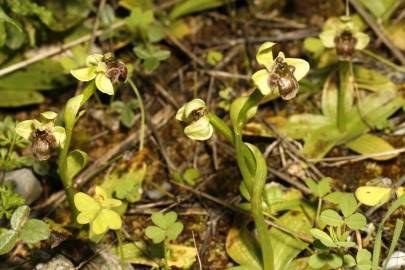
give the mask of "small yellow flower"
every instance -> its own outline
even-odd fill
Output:
[[[112,82],[109,76],[107,76],[108,66],[104,60],[104,56],[100,54],[95,54],[87,56],[86,63],[87,67],[73,70],[71,70],[71,74],[80,81],[86,82],[95,79],[95,83],[97,88],[102,92],[109,95],[114,95],[114,91]]]
[[[114,211],[110,209],[121,206],[121,201],[116,199],[108,198],[106,192],[101,187],[97,186],[95,190],[95,199],[86,194],[81,192],[76,193],[74,197],[74,202],[76,207],[80,212],[76,219],[79,224],[90,224],[90,228],[94,234],[99,235],[104,233],[109,229],[113,230],[117,230],[121,228],[122,222],[121,217]]]
[[[299,88],[298,81],[302,79],[308,72],[310,67],[307,61],[297,58],[285,58],[284,52],[280,52],[275,59],[273,58],[272,47],[277,43],[267,42],[261,45],[256,56],[257,62],[266,68],[253,73],[252,77],[253,81],[263,95],[266,96],[270,94],[275,95],[280,95],[283,99],[288,100],[295,97]]]

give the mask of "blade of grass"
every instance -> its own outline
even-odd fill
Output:
[[[397,219],[394,231],[393,236],[389,250],[388,254],[385,261],[383,268],[383,270],[385,270],[387,269],[387,265],[392,255],[397,244],[403,228],[404,223],[401,219]]]
[[[384,225],[386,221],[401,205],[405,203],[405,194],[404,194],[395,201],[394,202],[390,207],[384,216],[384,217],[378,229],[374,246],[373,250],[372,269],[373,270],[377,270],[378,268],[381,250],[382,242],[382,234]]]

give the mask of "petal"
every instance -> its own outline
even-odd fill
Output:
[[[108,68],[106,64],[107,63],[101,62],[100,61],[97,65],[96,69],[96,73],[104,73],[106,72]]]
[[[89,66],[97,66],[97,64],[103,60],[103,55],[99,54],[91,54],[93,55],[89,55],[86,60],[86,65]]]
[[[95,78],[96,77],[95,68],[96,67],[85,67],[87,68],[82,68],[69,71],[71,72],[71,73],[77,80],[82,81],[89,81]]]
[[[270,73],[265,69],[263,69],[256,72],[252,75],[252,78],[254,83],[258,88],[263,95],[265,96],[271,93],[272,91],[270,87],[268,82]]]
[[[97,212],[100,208],[100,206],[95,200],[95,199],[86,194],[82,192],[79,192],[74,195],[74,203],[76,207],[80,212],[89,211]]]
[[[110,199],[107,199],[101,203],[103,207],[108,208],[113,208],[121,206],[122,202],[120,200],[114,199],[108,198]]]
[[[191,114],[195,111],[199,109],[203,109],[207,107],[206,106],[205,102],[201,99],[193,99],[193,100],[187,103],[185,107],[184,114],[184,115],[186,119],[189,118]]]
[[[105,217],[105,216],[101,214],[104,210],[104,208],[97,216],[94,220],[93,220],[91,228],[94,233],[95,234],[99,235],[104,233],[106,232],[108,228],[107,223],[108,222]]]
[[[57,113],[56,113],[52,111],[47,111],[42,113],[41,112],[41,116],[47,120],[53,120],[57,117]]]
[[[109,95],[114,95],[114,91],[112,83],[110,79],[104,74],[101,73],[96,76],[95,84],[96,82],[96,87],[102,92]]]
[[[296,58],[286,58],[285,60],[288,65],[291,65],[295,67],[294,76],[297,80],[298,81],[302,79],[308,72],[310,68],[310,66],[308,62],[302,59]]]
[[[213,128],[209,121],[208,117],[204,116],[199,119],[186,127],[185,126],[184,132],[190,139],[195,140],[207,140],[212,136],[213,132]]]
[[[122,224],[122,221],[119,215],[114,211],[107,209],[103,209],[97,216],[95,220],[93,221],[92,225],[92,229],[95,234],[101,234],[105,232],[109,229],[116,230],[120,229]]]
[[[106,191],[100,186],[96,186],[95,191],[96,196],[99,202],[102,203],[108,198]]]
[[[108,209],[103,209],[101,214],[107,219],[107,224],[108,228],[113,230],[117,230],[121,228],[122,222],[121,217],[115,211]]]
[[[325,31],[322,31],[324,32],[320,33],[319,37],[321,40],[323,44],[326,48],[334,48],[335,46],[335,38],[337,34],[338,33],[334,30],[329,30]]]
[[[273,59],[272,48],[276,43],[270,42],[271,41],[263,43],[261,46],[260,46],[256,55],[257,62],[265,67],[270,70],[272,65],[274,61]]]
[[[77,222],[80,224],[87,224],[94,220],[95,215],[96,217],[97,211],[84,211],[80,213],[79,214],[77,217]]]
[[[358,32],[354,34],[354,39],[355,37],[357,41],[355,45],[355,49],[357,50],[361,50],[365,48],[368,44],[370,40],[370,37],[366,34],[362,32]]]
[[[26,120],[21,122],[20,122],[16,125],[15,132],[20,136],[28,140],[31,134],[34,129],[33,124],[34,123],[33,120]]]
[[[63,127],[59,126],[56,126],[52,128],[52,133],[54,136],[58,145],[63,148],[66,137],[65,129]]]
[[[181,106],[178,110],[175,117],[176,119],[176,120],[180,121],[184,121],[186,120],[185,113],[185,108],[187,104],[188,103],[184,104],[182,107]]]

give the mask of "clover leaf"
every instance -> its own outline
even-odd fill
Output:
[[[30,210],[28,206],[24,205],[16,209],[13,214],[10,221],[11,229],[7,229],[1,230],[0,237],[0,255],[7,253],[13,249],[18,240],[20,240],[28,244],[35,244],[41,241],[49,238],[49,226],[44,222],[40,220],[36,219],[29,219]]]
[[[153,213],[151,218],[153,222],[156,226],[152,225],[147,227],[145,231],[146,236],[152,240],[156,244],[161,243],[167,239],[170,240],[175,240],[183,230],[184,227],[182,223],[177,221],[177,214],[172,211],[165,214],[159,213]]]

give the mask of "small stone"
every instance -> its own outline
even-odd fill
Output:
[[[153,200],[158,200],[164,197],[166,194],[156,189],[150,189],[152,190],[148,190],[145,192],[146,196]],[[166,182],[165,182],[161,185],[161,189],[167,191],[168,191],[172,188],[171,187],[170,183]]]
[[[35,266],[34,270],[75,270],[75,268],[72,262],[62,255],[57,255],[48,262],[46,263],[41,263]]]
[[[394,251],[392,255],[387,264],[387,270],[391,270],[404,269],[403,267],[405,266],[405,252],[399,251]],[[385,261],[384,259],[384,263],[385,265]]]
[[[5,181],[13,181],[15,184],[15,192],[21,195],[25,199],[27,204],[30,204],[36,200],[42,195],[43,189],[37,177],[33,174],[32,170],[25,168],[19,169],[8,172],[5,175]]]
[[[83,270],[121,270],[121,261],[119,256],[113,252],[111,248],[107,246],[103,245],[101,245],[96,248],[97,249],[97,253],[98,255],[94,257],[91,261],[83,267]],[[134,270],[133,266],[128,262],[124,262],[124,266],[125,270]]]

